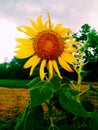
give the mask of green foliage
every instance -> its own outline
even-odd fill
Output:
[[[52,87],[53,92],[57,92],[60,91],[61,87],[60,89],[61,81],[60,79],[56,74],[51,80],[50,82]]]
[[[94,31],[96,30],[91,30],[89,34],[88,33],[88,38],[87,43],[88,41],[88,47],[87,45],[88,49],[85,51],[86,55],[86,59],[90,62],[97,62],[98,60],[98,32]],[[93,52],[88,51],[90,50]]]
[[[80,43],[80,45],[77,45],[81,47],[81,48],[75,55],[79,62],[78,61],[79,67],[80,68],[76,70],[78,71],[76,71],[78,75],[78,77],[81,77],[81,82],[82,80],[87,81],[88,81],[90,80],[88,79],[92,79],[89,81],[93,81],[98,81],[98,73],[97,75],[98,69],[97,65],[98,61],[98,32],[96,30],[91,28],[88,24],[84,24],[81,28],[81,30],[77,33],[73,34],[73,35],[77,42],[78,40]],[[91,63],[93,63],[93,66],[91,66]],[[85,78],[85,79],[82,78],[86,77]],[[93,74],[94,72],[94,76]]]
[[[19,118],[18,119],[17,123],[14,130],[37,130],[42,127],[43,123],[43,110],[41,106],[35,107],[31,107],[30,103],[24,110],[21,114]]]
[[[0,130],[14,130],[14,128],[16,124],[16,120],[12,119],[7,120],[9,119],[5,120],[0,120]]]
[[[40,81],[39,77],[35,79],[28,85],[32,86],[30,87],[30,91],[31,103],[32,107],[39,106],[40,105],[47,100],[51,98],[52,93],[52,89],[51,85],[53,85],[48,81],[49,82],[44,81]]]
[[[68,91],[66,92],[62,92],[60,95],[60,103],[63,108],[69,112],[70,112],[75,115],[77,116],[88,117],[90,116],[88,112],[86,112],[86,111],[80,102],[78,102],[72,98],[72,97]]]
[[[90,123],[90,127],[93,129],[91,130],[97,130],[98,128],[98,111],[94,111],[91,113],[92,119]]]
[[[83,50],[85,54],[84,57],[85,61],[90,62],[97,62],[98,60],[98,32],[94,29],[91,28],[88,24],[84,24],[81,28],[81,29],[78,33],[74,33],[73,35],[77,42],[78,41],[79,41],[83,47],[81,48],[81,52],[83,52]]]
[[[38,106],[42,104],[44,102],[50,99],[52,95],[53,92],[56,92],[60,90],[60,80],[57,76],[53,76],[55,77],[50,81],[41,81],[39,77],[34,78],[28,85],[30,86],[30,91],[31,103],[32,107]]]
[[[66,128],[67,130],[74,129],[84,129],[89,128],[89,130],[92,130],[97,129],[98,119],[98,112],[95,110],[90,111],[90,112],[86,110],[81,101],[79,103],[76,99],[77,95],[81,93],[79,92],[71,89],[70,86],[71,83],[69,79],[67,78],[62,79],[64,80],[60,80],[56,74],[50,81],[41,81],[39,77],[34,78],[29,84],[30,94],[31,101],[21,114],[18,119],[15,128],[15,130],[28,130],[26,129],[33,130],[63,130]],[[46,108],[47,110],[44,109],[42,104],[45,103],[47,107]],[[92,121],[92,126],[91,124]]]

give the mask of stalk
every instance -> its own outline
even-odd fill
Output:
[[[87,61],[85,64],[83,61],[83,56],[85,53],[85,51],[87,47],[88,42],[86,41],[83,46],[82,48],[83,50],[81,52],[79,62],[80,62],[80,66],[79,67],[76,71],[78,76],[77,83],[77,90],[80,92],[80,89],[83,77],[81,75],[82,69],[83,71],[83,67],[86,63],[87,65]],[[76,97],[76,99],[79,103],[80,101],[80,96],[81,94],[79,93]]]
[[[81,55],[80,63],[80,67],[78,69],[77,73],[78,77],[77,84],[77,89],[80,93],[81,81],[82,83],[82,78],[81,74],[83,66],[84,66],[83,61],[83,52]],[[80,101],[80,95],[79,93],[76,97],[76,99],[79,103]]]

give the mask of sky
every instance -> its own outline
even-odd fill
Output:
[[[42,15],[43,16],[43,20],[47,20],[47,12],[49,12],[51,16],[52,21],[54,25],[58,23],[62,23],[64,27],[72,28],[73,32],[77,32],[80,30],[81,26],[85,24],[86,23],[90,25],[90,26],[98,31],[98,0],[0,0],[0,63],[2,63],[8,61],[8,62],[11,61],[14,56],[14,52],[16,44],[15,38],[24,36],[19,32],[17,31],[16,27],[22,26],[25,25],[30,25],[29,20],[29,18],[33,19],[35,22],[39,15]]]

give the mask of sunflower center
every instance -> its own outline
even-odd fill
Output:
[[[40,32],[35,36],[35,37],[33,45],[34,49],[36,55],[42,59],[53,60],[57,59],[59,55],[60,56],[64,50],[64,42],[60,35],[57,33],[51,30],[45,30]]]

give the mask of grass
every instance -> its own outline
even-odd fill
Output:
[[[28,88],[28,85],[27,84],[31,81],[29,80],[21,80],[7,79],[0,79],[0,85],[1,87],[14,88],[12,87],[17,88]]]

